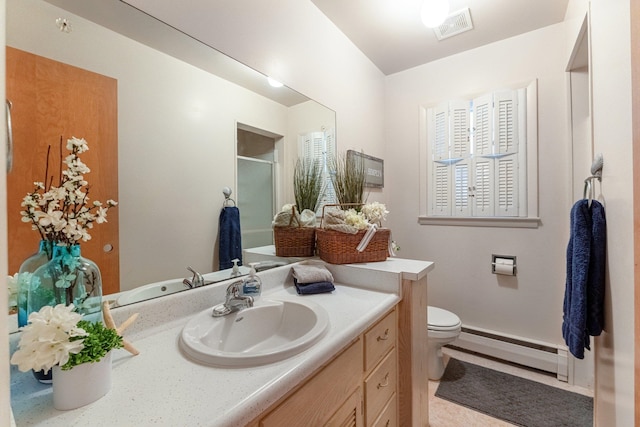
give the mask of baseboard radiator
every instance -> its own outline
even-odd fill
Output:
[[[568,355],[566,347],[558,346],[526,339],[521,337],[511,336],[491,331],[463,326],[459,337],[451,346],[510,362],[555,374],[560,381],[568,381]]]

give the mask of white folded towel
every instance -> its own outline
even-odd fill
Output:
[[[321,263],[300,263],[292,265],[292,272],[293,276],[297,281],[298,283],[303,284],[321,282],[333,282],[333,277],[330,271]]]

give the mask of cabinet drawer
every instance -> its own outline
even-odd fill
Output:
[[[394,310],[365,333],[365,358],[364,362],[365,372],[368,372],[376,365],[383,355],[387,353],[389,349],[395,345],[396,340],[397,322],[396,311]]]
[[[389,401],[378,418],[370,427],[397,427],[397,401],[396,394],[393,394]]]
[[[260,427],[305,426],[316,426],[325,424],[345,401],[345,397],[349,396],[359,387],[362,376],[361,368],[362,364],[363,350],[362,339],[358,340],[348,348],[275,409],[262,419],[260,423]]]
[[[365,380],[365,400],[366,404],[365,413],[365,420],[367,425],[371,425],[381,412],[385,405],[396,391],[397,387],[397,373],[396,350],[394,348]]]

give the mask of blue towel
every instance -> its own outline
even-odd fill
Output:
[[[227,206],[222,209],[219,219],[219,266],[220,270],[232,268],[233,264],[232,259],[239,259],[238,265],[242,265],[242,254],[241,233],[239,209],[234,206]]]
[[[304,284],[298,283],[294,277],[294,283],[298,294],[303,295],[323,293],[331,292],[335,290],[335,287],[332,282],[324,281]]]
[[[598,201],[592,200],[590,208],[587,200],[581,200],[575,203],[571,211],[571,219],[570,238],[567,250],[567,270],[565,294],[563,308],[564,313],[562,329],[563,337],[571,352],[576,358],[584,359],[584,348],[590,350],[590,336],[598,336],[602,332],[604,324],[604,308],[606,253],[606,224],[604,208]]]

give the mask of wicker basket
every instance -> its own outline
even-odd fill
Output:
[[[314,256],[315,252],[315,237],[316,227],[274,227],[274,237],[276,252],[276,256],[287,257],[307,257]]]
[[[288,226],[274,226],[274,239],[276,251],[276,256],[287,257],[310,257],[315,255],[315,227],[303,227],[296,219],[297,227],[293,222],[295,218],[296,207],[292,205]]]
[[[355,234],[350,234],[322,228],[316,229],[316,245],[319,257],[326,262],[333,264],[341,264],[386,261],[389,249],[389,243],[391,231],[387,228],[379,228],[373,236],[363,253],[356,250],[367,230],[362,230]],[[332,206],[350,206],[353,204],[344,204],[342,205],[325,205],[323,208],[323,220],[324,218],[324,208]]]
[[[350,234],[337,231],[318,228],[316,231],[316,242],[319,257],[326,262],[333,264],[341,264],[386,261],[388,254],[388,247],[390,235],[390,229],[382,228],[378,230],[372,238],[367,247],[362,253],[356,250],[366,231],[361,231],[355,234]]]

